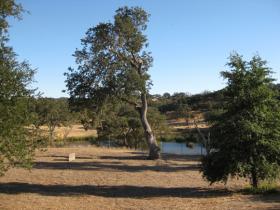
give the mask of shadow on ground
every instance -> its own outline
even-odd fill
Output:
[[[267,203],[280,203],[280,192],[278,192],[276,193],[267,194],[261,195],[253,195],[255,196],[251,197],[251,200],[255,202],[257,201],[261,201]],[[280,209],[280,205],[279,208],[276,209]]]
[[[95,161],[85,162],[67,162],[63,161],[65,162],[36,162],[33,167],[33,169],[47,169],[62,170],[66,169],[75,170],[107,170],[115,171],[138,172],[150,170],[152,171],[163,172],[173,172],[191,170],[198,170],[200,169],[200,165],[190,164],[186,163],[186,164],[170,166],[171,165],[151,165],[153,166],[145,165],[129,165],[123,164],[120,162],[114,161],[116,162],[102,162],[98,161],[94,162]]]
[[[108,156],[110,155],[99,156],[100,159],[104,159],[127,160],[145,160],[149,161],[148,156],[147,158],[147,153],[143,152],[126,152],[130,155],[124,156],[125,155],[117,156]],[[199,161],[201,160],[201,156],[199,155],[184,155],[170,154],[162,153],[161,155],[161,159],[164,160],[184,161]],[[64,161],[68,160],[68,155],[48,155],[46,156],[37,156],[40,157],[45,157],[56,158],[53,160]],[[91,156],[76,156],[76,159],[82,159],[86,160],[93,159],[93,157]],[[152,161],[154,160],[149,160]]]
[[[145,160],[150,161],[146,158],[148,157],[144,155],[139,156],[141,155],[136,155],[138,156],[102,156],[98,157],[101,159],[116,160]]]
[[[69,156],[65,155],[49,155],[45,156],[37,156],[40,157],[48,157],[55,158],[65,161],[63,160],[68,160]],[[92,159],[92,157],[90,156],[77,156],[74,158],[79,159]]]
[[[200,161],[201,157],[200,155],[184,155],[168,154],[162,153],[161,155],[161,159],[164,160],[184,161]],[[133,155],[123,156],[101,156],[98,158],[103,159],[109,159],[126,160],[145,160],[149,161],[147,158],[147,154],[146,154],[142,152],[128,152]],[[154,161],[152,160],[150,160],[150,161]],[[136,154],[138,155],[135,155]]]
[[[68,185],[49,185],[33,184],[12,182],[10,183],[0,183],[0,193],[9,194],[34,193],[42,195],[53,196],[63,196],[86,195],[90,195],[106,197],[132,198],[165,197],[176,197],[197,198],[218,197],[231,195],[233,192],[226,190],[214,190],[206,188],[192,187],[176,187],[166,188],[146,186],[128,186],[124,185],[118,186],[110,186],[80,185],[76,186]]]

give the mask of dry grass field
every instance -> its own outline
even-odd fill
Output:
[[[91,129],[87,130],[86,132],[81,124],[76,124],[69,127],[63,127],[65,126],[57,127],[55,129],[55,136],[60,139],[66,137],[80,137],[97,136],[97,131],[93,129]],[[48,135],[47,130],[48,132],[48,130],[47,126],[42,126],[40,127],[42,131],[46,132],[46,135]]]
[[[142,152],[123,149],[111,149],[91,147],[74,147],[70,148],[50,148],[46,151],[37,151],[34,167],[31,171],[18,168],[9,170],[0,180],[0,209],[76,209],[98,209],[103,210],[110,209],[114,210],[121,209],[145,209],[149,210],[156,209],[220,209],[280,209],[280,194],[260,195],[250,195],[242,194],[239,190],[248,184],[243,180],[230,180],[227,185],[217,184],[211,186],[203,180],[199,171],[199,163],[196,157],[164,155],[162,159],[157,161],[145,160]],[[71,151],[76,153],[76,160],[68,163],[68,155]]]

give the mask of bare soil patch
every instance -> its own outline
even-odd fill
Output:
[[[210,186],[201,176],[199,171],[200,165],[197,157],[169,155],[163,155],[162,160],[153,161],[145,159],[145,154],[137,151],[122,149],[111,149],[91,147],[73,147],[71,148],[51,148],[44,152],[38,151],[36,155],[36,161],[33,169],[29,171],[19,168],[8,171],[5,176],[0,178],[0,209],[125,209],[229,209],[280,209],[280,194],[262,195],[244,195],[238,190],[249,184],[244,180],[230,180],[227,185],[217,184]],[[68,163],[68,153],[76,152],[76,160]]]

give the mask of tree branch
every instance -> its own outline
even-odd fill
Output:
[[[119,99],[135,107],[135,108],[139,107],[139,104],[133,101],[131,101],[123,97],[116,96],[119,98]]]
[[[206,149],[206,153],[209,154],[210,150],[209,151],[210,147],[209,149],[210,137],[210,132],[208,132],[207,140],[204,135],[199,128],[195,119],[193,121],[196,129],[202,139],[204,143],[204,145]]]
[[[112,53],[116,54],[119,58],[119,59],[129,61],[132,66],[138,69],[137,62],[137,61],[133,53],[131,52],[133,59],[134,60],[129,59],[122,54],[118,51],[111,47],[109,47],[109,51]]]

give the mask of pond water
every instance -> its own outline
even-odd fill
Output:
[[[204,155],[206,154],[206,150],[205,149],[201,144],[196,143],[195,142],[191,148],[186,146],[186,144],[185,143],[167,142],[160,142],[160,146],[162,154],[163,153],[171,154],[186,155]]]
[[[184,155],[205,155],[206,153],[206,149],[202,146],[203,145],[198,143],[194,143],[193,142],[192,147],[188,147],[187,148],[186,143],[168,142],[160,142],[159,147],[160,145],[161,153],[171,154]],[[111,141],[101,141],[100,143],[99,141],[99,146],[108,147],[119,147]]]

